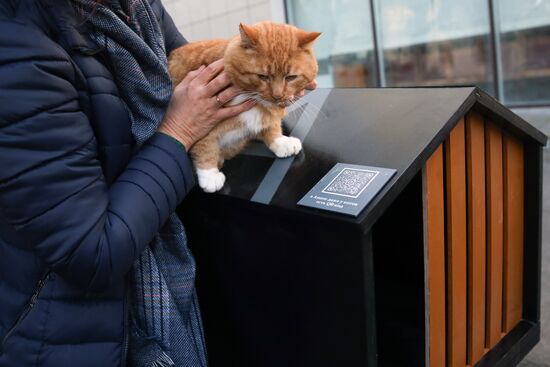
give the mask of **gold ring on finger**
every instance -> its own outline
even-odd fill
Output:
[[[215,95],[215,98],[217,103],[220,108],[223,107],[224,104],[225,103],[220,100],[218,95]]]

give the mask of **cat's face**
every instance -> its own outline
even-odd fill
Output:
[[[240,36],[234,38],[230,43],[224,56],[225,69],[233,82],[244,91],[255,93],[265,105],[275,105],[281,107],[285,107],[291,104],[308,83],[315,79],[318,71],[318,66],[311,46],[320,33],[316,32],[307,32],[289,25],[269,22],[262,22],[252,26],[240,25]]]

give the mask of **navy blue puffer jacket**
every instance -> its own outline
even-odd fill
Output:
[[[187,153],[169,138],[157,133],[135,153],[129,117],[102,53],[85,35],[67,0],[1,0],[0,6],[0,366],[110,367],[124,365],[126,347],[125,316],[125,277],[136,257],[159,230],[158,215],[164,220],[174,211],[192,185],[192,172]],[[167,51],[186,43],[158,0],[150,0],[164,31]]]

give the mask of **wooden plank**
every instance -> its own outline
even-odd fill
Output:
[[[503,283],[503,177],[502,154],[502,133],[495,125],[490,122],[486,124],[486,172],[487,194],[487,303],[486,330],[486,339],[485,343],[487,348],[492,349],[501,338],[502,326],[502,305]]]
[[[508,332],[522,319],[523,277],[523,260],[524,210],[524,154],[522,142],[509,134],[505,134],[503,140],[504,197],[504,282],[503,305],[503,332]]]
[[[428,160],[423,170],[424,230],[424,245],[426,256],[426,278],[428,315],[427,320],[429,366],[434,367],[445,366],[446,360],[446,321],[445,316],[446,298],[445,291],[446,287],[445,268],[445,228],[444,183],[443,148],[441,144]]]
[[[466,331],[467,319],[466,315],[467,307],[467,292],[466,288],[467,278],[466,236],[467,232],[466,219],[466,176],[464,119],[462,119],[452,131],[445,143],[446,177],[447,264],[447,367],[464,367],[466,363]]]
[[[467,209],[468,227],[468,336],[468,364],[473,365],[483,356],[485,345],[485,313],[486,291],[486,247],[485,176],[484,119],[478,113],[470,112],[466,118],[467,164],[467,191],[468,205]]]

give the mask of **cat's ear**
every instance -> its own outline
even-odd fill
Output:
[[[244,48],[252,48],[255,46],[258,39],[258,31],[252,27],[249,26],[243,23],[240,23],[239,28],[241,39],[241,46]]]
[[[301,31],[298,35],[298,42],[300,47],[310,47],[315,40],[321,35],[321,32],[311,32]]]

